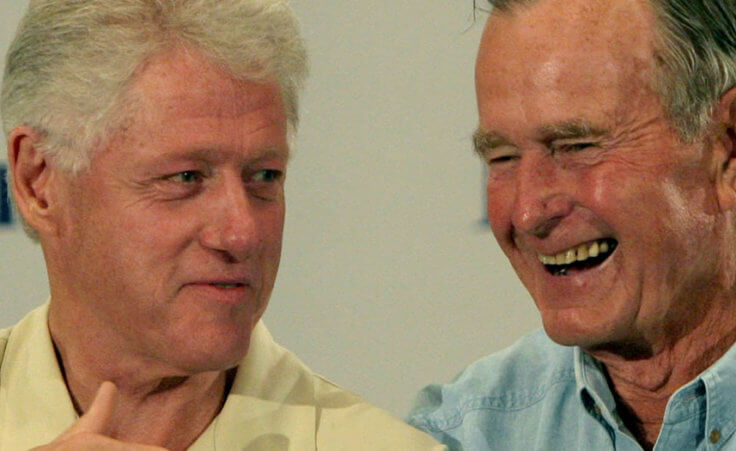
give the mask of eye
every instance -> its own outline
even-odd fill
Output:
[[[198,171],[184,171],[177,173],[170,176],[167,179],[171,181],[189,184],[202,181],[203,177],[202,173]]]
[[[284,177],[284,172],[279,170],[271,169],[265,169],[252,172],[247,179],[247,188],[250,194],[259,199],[266,201],[276,201],[283,198],[284,186],[282,182]]]
[[[283,176],[282,171],[270,169],[265,169],[267,170],[262,170],[257,172],[253,175],[252,179],[257,182],[276,182],[281,180]]]
[[[503,156],[495,157],[489,160],[487,164],[493,165],[500,164],[512,161],[519,157],[512,155],[505,155]]]
[[[484,158],[489,166],[493,166],[511,162],[519,158],[519,153],[516,149],[506,146],[498,148],[485,152],[484,153]]]
[[[581,151],[595,147],[598,147],[598,143],[592,142],[571,142],[567,143],[563,143],[553,144],[551,147],[553,152],[570,152],[572,153]]]

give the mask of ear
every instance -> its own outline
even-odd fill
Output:
[[[733,210],[736,206],[736,86],[725,93],[719,102],[716,113],[716,119],[721,126],[718,132],[718,140],[713,143],[714,160],[717,165],[716,172],[717,195],[720,206],[723,211]]]
[[[12,184],[11,187],[17,209],[29,225],[38,232],[51,232],[55,230],[50,199],[54,168],[48,164],[47,157],[39,149],[42,138],[40,134],[30,127],[17,127],[8,135],[8,157]]]

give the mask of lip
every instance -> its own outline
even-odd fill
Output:
[[[247,294],[252,288],[249,282],[242,279],[228,278],[220,278],[216,279],[212,279],[189,282],[182,287],[184,291],[193,291],[197,297],[203,300],[207,299],[226,304],[236,304],[241,303],[247,299]]]
[[[544,245],[536,246],[531,250],[537,254],[548,255],[552,256],[570,249],[576,248],[582,245],[589,245],[594,242],[609,239],[619,241],[612,236],[601,236],[599,237],[575,241],[571,241],[568,243],[557,244],[553,246],[549,245]]]

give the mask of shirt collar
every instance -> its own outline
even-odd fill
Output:
[[[707,407],[706,431],[719,430],[721,437],[727,440],[736,430],[736,343],[717,361],[697,378],[705,387]]]
[[[75,422],[78,417],[70,399],[56,356],[47,323],[48,304],[33,311],[13,328],[9,337],[0,375],[2,382],[2,391],[0,395],[0,422],[7,433],[0,440],[6,449],[27,449],[40,443],[50,442]]]
[[[275,342],[265,326],[260,321],[254,328],[248,353],[240,366],[225,404],[221,412],[189,450],[234,449],[241,446],[244,437],[253,437],[254,448],[281,448],[286,444],[297,449],[315,449],[318,414],[314,403],[315,393],[313,382],[300,362]],[[0,439],[0,449],[28,449],[41,443],[51,442],[78,419],[60,370],[47,324],[48,304],[33,311],[12,329],[0,369],[0,424],[4,425]]]
[[[608,380],[606,374],[603,364],[580,348],[575,346],[574,351],[574,366],[577,389],[581,402],[590,413],[596,417],[601,417],[611,425],[621,426],[621,422],[619,418],[616,414],[616,405],[615,400],[608,384]]]
[[[722,357],[693,380],[676,391],[669,400],[665,414],[664,423],[676,423],[693,415],[704,403],[707,414],[704,432],[718,430],[722,439],[727,439],[736,432],[736,344],[734,344]],[[581,401],[588,412],[592,415],[606,421],[610,425],[621,430],[625,429],[616,412],[616,405],[603,364],[577,346],[574,350],[574,365],[577,389]]]
[[[248,352],[238,369],[233,385],[221,412],[191,447],[190,451],[210,449],[234,449],[242,447],[243,437],[253,437],[251,444],[256,449],[275,448],[315,449],[316,440],[316,426],[319,420],[315,402],[315,389],[309,373],[297,359],[275,342],[263,323],[259,322],[253,330]]]

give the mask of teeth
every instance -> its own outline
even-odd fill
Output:
[[[591,246],[589,250],[589,256],[592,257],[597,257],[599,254],[600,249],[599,248],[599,244],[596,242],[594,242]]]
[[[568,265],[576,261],[584,261],[590,258],[595,258],[602,254],[609,252],[611,248],[608,242],[603,240],[599,241],[595,241],[589,244],[583,244],[573,248],[561,252],[554,255],[537,254],[539,259],[544,265]]]
[[[584,245],[580,245],[577,249],[577,253],[576,258],[578,261],[582,261],[586,260],[589,256],[588,246]]]

